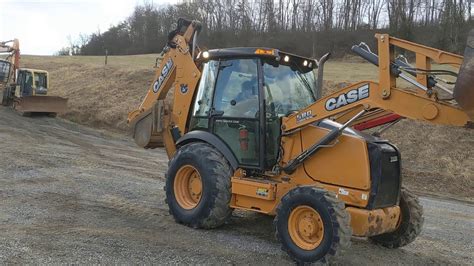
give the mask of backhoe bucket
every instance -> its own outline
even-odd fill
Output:
[[[152,108],[136,116],[134,120],[130,123],[133,130],[133,137],[137,145],[141,147],[148,148],[164,147],[162,132],[164,128],[163,123],[163,118],[165,114],[166,104],[164,100],[158,100]]]
[[[43,113],[58,114],[65,113],[67,109],[67,101],[68,99],[56,96],[27,96],[15,99],[14,104],[14,110],[24,113]]]
[[[454,88],[454,97],[457,102],[463,109],[467,114],[472,121],[474,121],[474,30],[471,30],[468,35],[467,44],[465,49],[463,63],[460,69],[458,76],[457,81]]]

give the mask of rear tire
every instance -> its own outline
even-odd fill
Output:
[[[280,204],[277,209],[277,214],[274,220],[274,225],[277,239],[282,243],[282,250],[286,251],[290,257],[298,263],[310,263],[318,261],[324,263],[328,262],[342,250],[349,247],[352,234],[352,229],[350,223],[350,215],[346,212],[344,203],[336,198],[334,194],[322,189],[311,187],[297,187],[283,197]]]
[[[414,241],[421,232],[424,220],[423,215],[423,208],[420,204],[417,196],[405,188],[402,188],[400,201],[401,217],[398,228],[393,232],[371,237],[368,239],[377,244],[391,249],[402,247]]]
[[[232,210],[230,207],[231,193],[231,177],[233,172],[229,164],[222,154],[209,144],[203,143],[190,143],[179,148],[174,156],[169,163],[169,168],[166,175],[166,203],[168,204],[170,212],[177,222],[181,223],[194,228],[203,228],[208,229],[217,227],[221,225],[230,217]]]

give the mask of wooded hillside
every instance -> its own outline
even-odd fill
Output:
[[[347,53],[352,45],[362,41],[374,45],[374,32],[388,32],[392,35],[457,53],[462,53],[467,33],[473,26],[471,4],[471,0],[285,0],[188,0],[175,5],[158,6],[150,2],[137,6],[128,18],[104,32],[97,32],[87,36],[82,36],[76,44],[72,45],[74,54],[89,55],[104,55],[106,49],[110,55],[159,53],[166,42],[168,32],[174,29],[178,17],[200,20],[204,25],[200,40],[200,45],[209,48],[237,46],[263,46],[274,47],[308,56],[318,56],[330,50],[335,56],[342,56]],[[69,53],[69,49],[63,49],[60,54]]]

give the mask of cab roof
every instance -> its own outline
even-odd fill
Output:
[[[19,68],[19,71],[28,71],[38,73],[44,73],[48,74],[48,71],[44,70],[35,69],[29,68]]]
[[[317,60],[310,58],[304,57],[289,53],[278,50],[278,49],[262,47],[232,47],[234,48],[229,48],[213,49],[201,52],[198,56],[197,60],[202,61],[221,59],[232,58],[241,58],[256,57],[273,58],[278,61],[285,59],[285,57],[288,57],[288,60],[294,61],[301,62],[307,61],[308,67],[313,68],[317,68],[318,64]],[[204,53],[208,53],[205,57]]]

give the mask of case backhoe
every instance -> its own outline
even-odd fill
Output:
[[[471,127],[474,116],[474,66],[474,32],[470,33],[464,57],[392,37],[386,34],[377,34],[378,56],[363,44],[352,47],[355,52],[379,67],[379,81],[361,81],[321,98],[323,66],[328,54],[317,60],[269,48],[230,48],[201,51],[197,44],[197,37],[201,27],[199,22],[179,19],[176,31],[171,32],[153,83],[138,109],[129,113],[128,121],[133,130],[133,137],[138,145],[145,148],[165,147],[170,160],[166,178],[166,199],[170,212],[177,222],[196,228],[214,228],[222,225],[235,209],[252,211],[274,216],[276,235],[285,251],[297,262],[328,261],[342,249],[348,247],[352,236],[368,237],[372,241],[388,248],[402,247],[415,240],[421,230],[423,222],[423,209],[415,195],[402,186],[399,149],[386,140],[354,129],[364,129],[384,125],[384,129],[404,117],[436,124]],[[395,56],[395,47],[413,53],[416,62],[414,66]],[[451,74],[458,77],[453,92],[436,77],[441,74]],[[431,63],[447,64],[460,72],[432,70]],[[397,86],[397,78],[403,78],[413,85],[415,89],[403,89]],[[447,98],[440,97],[440,88],[453,93]]]
[[[49,86],[50,85],[48,72],[44,70],[20,68],[20,49],[18,39],[11,40],[13,41],[0,42],[0,56],[5,54],[4,59],[0,58],[0,91],[2,92],[1,103],[5,106],[13,106],[14,109],[24,115],[28,115],[32,113],[42,113],[55,116],[56,114],[65,112],[67,108],[67,99],[60,97],[47,95]]]

